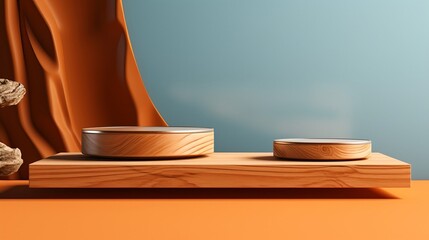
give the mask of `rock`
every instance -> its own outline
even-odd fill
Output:
[[[18,82],[0,78],[0,107],[4,107],[18,104],[26,93],[26,91],[23,85]]]
[[[6,79],[0,79],[0,107],[4,107],[18,104],[26,93],[24,86],[18,82],[13,81]],[[4,176],[9,175],[18,171],[19,167],[22,165],[23,161],[21,158],[21,151],[17,148],[13,149],[4,144],[0,142],[0,176]]]
[[[22,165],[23,161],[21,158],[21,151],[17,148],[13,149],[4,144],[0,142],[0,176],[6,176],[16,172],[19,168]]]

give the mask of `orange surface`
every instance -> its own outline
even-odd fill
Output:
[[[0,239],[411,239],[429,239],[429,181],[413,181],[411,189],[181,189],[29,189],[26,181],[0,181]]]
[[[429,239],[429,181],[413,181],[411,189],[246,189],[88,189],[29,189],[26,181],[0,181],[0,239]]]

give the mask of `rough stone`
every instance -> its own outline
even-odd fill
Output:
[[[22,165],[23,161],[21,158],[21,151],[17,148],[13,149],[4,144],[0,142],[0,176],[6,176],[16,172],[19,168]]]
[[[26,93],[24,86],[18,82],[0,78],[0,108],[18,104]],[[4,176],[9,175],[18,171],[19,167],[22,165],[23,161],[21,157],[21,151],[17,148],[13,149],[4,144],[0,142],[0,176]]]
[[[18,82],[0,78],[0,107],[4,107],[18,104],[26,93],[26,91],[23,85]]]

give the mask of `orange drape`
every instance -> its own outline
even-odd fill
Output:
[[[83,127],[122,125],[165,126],[165,122],[151,101],[140,76],[132,50],[125,21],[121,0],[20,0],[0,0],[0,77],[22,82],[27,90],[27,94],[18,106],[0,109],[0,140],[12,147],[19,147],[23,154],[24,163],[19,172],[10,178],[28,178],[28,164],[44,157],[63,151],[80,151],[81,131]]]

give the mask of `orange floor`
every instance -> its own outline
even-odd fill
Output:
[[[26,181],[0,181],[0,239],[167,239],[328,239],[404,239],[408,240],[421,239],[429,240],[429,181],[413,181],[411,189],[184,189],[29,189]]]

